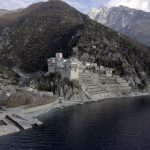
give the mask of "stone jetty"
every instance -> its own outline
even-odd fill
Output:
[[[1,136],[13,133],[18,132],[21,130],[15,126],[9,119],[5,118],[3,118],[0,122],[0,136]]]
[[[42,125],[42,121],[41,123],[38,119],[33,118],[28,115],[26,115],[22,113],[17,114],[11,113],[8,111],[4,112],[1,112],[0,115],[0,136],[6,135],[9,134],[18,132],[24,130],[30,129],[34,127],[34,126],[38,126]]]

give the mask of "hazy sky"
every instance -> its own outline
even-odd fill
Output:
[[[65,1],[74,7],[75,7],[79,10],[85,13],[86,13],[93,7],[99,7],[103,5],[106,5],[110,7],[113,6],[117,6],[122,5],[127,6],[133,8],[140,9],[146,11],[150,11],[150,0],[62,0]],[[34,3],[41,1],[48,1],[46,0],[0,0],[0,9],[13,9],[22,8],[26,7],[31,4]]]
[[[109,0],[63,0],[65,1],[71,5],[75,7],[81,11],[84,12],[88,12],[91,8],[95,7],[99,7],[106,4]]]

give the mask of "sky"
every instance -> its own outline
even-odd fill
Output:
[[[63,0],[72,6],[76,8],[82,12],[85,13],[89,12],[90,9],[94,7],[96,8],[101,6],[104,5],[108,6],[109,7],[123,5],[125,6],[150,12],[150,0]],[[0,0],[0,9],[8,9],[12,10],[20,8],[23,8],[29,6],[30,4],[42,1],[48,1],[46,0]]]

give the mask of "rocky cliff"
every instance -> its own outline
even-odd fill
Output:
[[[10,85],[4,86],[5,85],[0,85],[0,108],[1,106],[12,107],[16,107],[26,105],[25,107],[28,108],[37,107],[35,106],[45,105],[54,102],[55,98],[51,92],[49,92],[39,91],[34,89],[22,87],[22,88],[20,87],[9,84]]]
[[[75,101],[73,100],[80,101],[87,101],[89,98],[87,94],[83,91],[81,86],[79,82],[80,81],[74,80],[70,81],[69,79],[65,78],[64,78],[58,73],[53,73],[46,76],[44,76],[40,78],[34,83],[36,88],[41,91],[50,91],[54,93],[56,95],[63,98],[64,100]]]
[[[6,85],[10,84],[14,85],[18,85],[20,76],[12,70],[12,69],[5,66],[1,66],[0,64],[0,85]]]

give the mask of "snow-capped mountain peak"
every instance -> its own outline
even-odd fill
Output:
[[[140,42],[149,46],[150,46],[150,30],[149,26],[150,22],[150,12],[145,12],[140,10],[132,9],[134,8],[129,8],[125,6],[111,7],[107,7],[103,6],[98,9],[92,9],[88,14],[90,18],[97,21],[102,24],[107,26],[114,30],[122,33],[133,38],[138,40]]]
[[[90,18],[95,18],[99,12],[100,11],[96,8],[92,8],[88,15],[89,15]]]
[[[95,8],[94,8],[90,11],[88,15],[89,15],[90,18],[95,20],[95,19],[99,22],[103,24],[105,24],[107,21],[107,17],[109,13],[109,8],[104,6],[100,7],[99,9]]]

